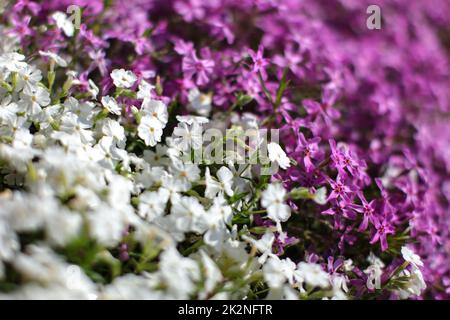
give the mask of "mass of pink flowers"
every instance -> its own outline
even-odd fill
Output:
[[[43,1],[17,0],[6,9],[1,20],[5,33],[18,39],[21,53],[31,62],[40,52],[51,52],[66,59],[70,68],[76,72],[74,83],[80,100],[91,89],[90,80],[99,86],[99,97],[112,95],[115,89],[111,72],[118,69],[130,70],[137,78],[136,84],[143,79],[153,86],[152,99],[163,101],[179,115],[189,115],[189,92],[195,88],[211,97],[212,114],[232,112],[256,114],[260,127],[280,129],[280,143],[291,161],[290,167],[270,177],[270,182],[280,182],[290,195],[287,202],[293,215],[283,225],[284,232],[274,232],[273,252],[282,257],[322,264],[328,273],[337,272],[349,258],[354,262],[353,276],[347,284],[356,299],[367,297],[367,256],[373,253],[384,262],[381,284],[404,262],[399,251],[406,244],[423,260],[422,274],[427,288],[416,299],[450,299],[450,2],[446,0],[145,0],[49,0]],[[53,13],[66,11],[71,4],[81,7],[81,24],[71,38],[55,25]],[[367,7],[376,3],[381,9],[381,28],[372,30],[366,27]],[[120,96],[117,100],[126,106],[126,113],[132,120],[134,107],[140,108],[141,102],[134,96]],[[314,194],[324,186],[326,190],[326,200],[317,202],[305,200],[300,193]],[[274,227],[276,223],[257,214],[250,227]],[[395,298],[395,294],[385,291],[378,298]],[[232,123],[231,116],[223,122]]]

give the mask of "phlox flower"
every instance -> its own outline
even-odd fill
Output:
[[[262,194],[261,203],[262,206],[267,209],[268,217],[272,220],[278,223],[283,222],[288,220],[291,214],[290,207],[284,203],[286,195],[286,191],[281,184],[277,183],[273,183],[268,185],[267,189],[264,190]]]
[[[183,57],[182,70],[183,68],[184,75],[188,80],[195,76],[196,80],[195,80],[197,85],[201,86],[206,84],[210,81],[209,77],[212,73],[215,65],[214,61],[209,59],[199,59],[194,50],[187,55]]]
[[[133,86],[137,79],[136,75],[132,72],[128,70],[126,71],[123,69],[116,69],[111,72],[111,77],[115,86],[119,88],[129,88]]]
[[[151,146],[155,146],[161,139],[163,132],[163,127],[160,121],[152,116],[148,115],[144,115],[141,119],[140,123],[138,127],[138,136],[143,139],[146,145]]]

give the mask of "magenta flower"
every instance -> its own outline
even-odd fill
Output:
[[[207,84],[210,80],[208,76],[212,74],[215,64],[213,60],[207,59],[199,59],[193,50],[191,53],[183,57],[182,66],[183,71],[184,75],[187,79],[191,79],[195,76],[196,80],[195,81],[197,85],[203,85]]]
[[[336,181],[332,180],[333,179],[328,179],[328,181],[332,188],[332,191],[328,197],[327,201],[333,200],[339,198],[346,200],[350,194],[352,194],[355,190],[355,188],[346,184],[346,177],[345,175],[341,175],[339,174],[336,179]]]
[[[375,213],[375,200],[368,202],[365,197],[361,192],[358,192],[357,194],[362,203],[362,205],[358,205],[354,204],[353,203],[352,208],[358,212],[363,214],[363,219],[358,229],[359,231],[363,231],[367,229],[369,221],[373,224],[374,224],[378,223],[378,219]]]
[[[314,171],[315,167],[312,161],[317,155],[319,151],[318,143],[320,142],[321,138],[319,137],[315,137],[308,140],[304,137],[303,133],[299,132],[298,134],[297,143],[298,143],[295,152],[298,152],[303,159],[304,164],[307,171]]]
[[[372,233],[372,237],[369,243],[373,244],[379,241],[380,241],[381,246],[381,250],[384,251],[388,248],[387,237],[388,234],[394,234],[395,229],[390,225],[386,219],[385,219],[380,222],[376,220],[375,225],[376,230]]]
[[[252,68],[252,72],[257,73],[261,73],[263,79],[267,79],[267,74],[265,68],[269,63],[269,60],[263,57],[264,53],[264,49],[262,45],[260,45],[256,53],[254,51],[250,50],[249,49],[249,54],[252,59],[253,64]]]

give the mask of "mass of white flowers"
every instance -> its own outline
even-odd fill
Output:
[[[222,165],[185,163],[180,152],[198,145],[197,127],[206,123],[219,129],[222,121],[194,116],[172,116],[176,122],[169,126],[169,110],[166,102],[152,98],[150,92],[155,86],[137,78],[131,71],[113,70],[111,77],[117,89],[115,96],[104,96],[97,101],[98,87],[90,81],[90,95],[78,96],[72,73],[63,57],[41,52],[40,65],[48,66],[48,70],[42,70],[19,53],[6,52],[0,55],[0,164],[2,180],[0,198],[0,299],[29,298],[122,299],[199,299],[253,298],[266,291],[268,298],[291,298],[308,297],[313,291],[316,298],[346,299],[346,279],[333,277],[321,265],[310,262],[295,263],[288,258],[282,260],[274,251],[274,231],[283,234],[282,224],[290,218],[291,211],[286,202],[287,192],[280,183],[270,183],[269,177],[251,180],[254,174],[252,166],[225,161]],[[193,91],[190,95],[191,109],[201,109],[200,114],[207,115],[209,111],[209,96]],[[270,146],[270,159],[285,169],[290,161],[278,143]],[[273,227],[246,228],[257,214],[274,221]],[[126,109],[122,101],[125,88],[127,95],[141,101],[141,108]],[[234,126],[246,127],[249,117],[234,120]],[[413,288],[420,287],[420,277],[413,268]],[[405,252],[412,264],[419,263],[412,253]],[[53,84],[56,74],[64,85],[60,87]],[[47,83],[42,81],[44,72],[48,72]],[[54,16],[58,23],[64,23],[61,17]],[[139,90],[130,90],[136,82]],[[13,283],[8,279],[21,279]]]

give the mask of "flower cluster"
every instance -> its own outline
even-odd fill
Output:
[[[0,298],[135,299],[446,299],[450,298],[450,129],[449,24],[450,4],[445,0],[431,2],[404,0],[378,1],[383,13],[382,30],[367,30],[365,22],[368,0],[297,1],[211,0],[47,1],[18,0],[5,5],[0,30]],[[212,147],[235,143],[244,151],[260,150],[261,144],[228,135],[249,130],[279,130],[279,141],[267,144],[268,161],[260,161],[259,152],[251,153],[257,162],[241,163],[237,149],[215,154],[216,161],[189,161],[202,144],[202,130],[212,128],[224,134]],[[80,25],[76,25],[67,8],[74,5],[80,9]],[[280,169],[271,175],[262,174],[273,165]]]

